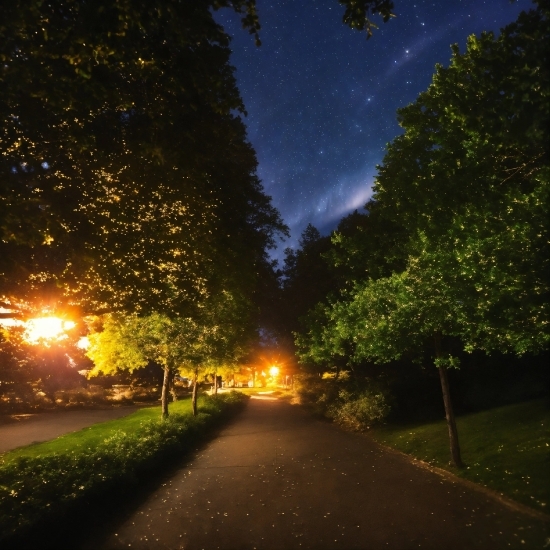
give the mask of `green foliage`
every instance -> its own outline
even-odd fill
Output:
[[[0,538],[4,538],[19,530],[27,528],[45,517],[54,515],[91,496],[106,495],[111,491],[136,482],[140,475],[157,466],[177,451],[185,450],[224,414],[241,406],[246,400],[245,396],[234,392],[213,398],[205,398],[198,416],[176,414],[165,420],[143,420],[138,429],[130,431],[113,430],[101,443],[84,449],[27,457],[22,456],[14,460],[3,460],[0,464],[0,522],[3,528]]]
[[[549,345],[549,288],[550,255],[548,251],[550,169],[547,144],[550,140],[549,63],[550,31],[546,3],[540,3],[535,10],[520,15],[517,22],[506,27],[497,39],[490,33],[470,37],[465,54],[454,47],[450,67],[437,66],[432,85],[412,104],[398,111],[399,120],[405,132],[388,146],[388,152],[376,178],[372,224],[375,236],[387,224],[394,227],[396,239],[386,252],[389,261],[366,261],[368,248],[357,243],[361,241],[336,234],[333,261],[349,266],[352,288],[343,292],[339,301],[318,307],[310,316],[306,331],[296,338],[302,362],[323,363],[333,357],[350,355],[355,362],[366,359],[383,363],[423,351],[427,342],[437,340],[434,351],[439,365],[456,366],[450,355],[437,344],[443,335],[459,337],[466,350],[509,351],[519,355],[543,350]],[[361,224],[366,239],[369,225]]]
[[[365,208],[369,211],[363,215],[356,210],[341,220],[331,238],[332,248],[324,255],[334,268],[335,275],[338,279],[341,287],[349,289],[356,283],[369,279],[376,279],[389,276],[393,272],[402,271],[406,266],[407,254],[406,245],[409,239],[409,235],[401,225],[382,216],[378,203],[369,200]]]
[[[223,292],[204,300],[194,317],[171,316],[156,313],[143,317],[136,316],[106,315],[102,320],[100,329],[89,336],[90,346],[86,354],[94,361],[94,367],[88,375],[111,374],[126,370],[133,371],[153,361],[174,371],[181,369],[185,371],[193,371],[236,362],[244,353],[251,335],[252,327],[249,315],[249,304],[243,299],[236,298],[228,292]]]
[[[245,112],[229,62],[229,38],[212,17],[211,8],[230,7],[243,14],[243,23],[255,34],[259,27],[253,0],[186,2],[159,0],[145,4],[140,0],[81,2],[70,0],[47,2],[13,2],[0,7],[0,58],[3,68],[0,78],[0,173],[0,300],[13,306],[21,301],[52,307],[57,301],[79,305],[87,312],[120,310],[133,312],[192,310],[205,294],[227,288],[254,291],[258,266],[266,261],[265,248],[273,245],[275,235],[286,230],[256,176],[256,158],[238,114]],[[233,265],[240,265],[239,277],[233,276]]]
[[[352,29],[361,31],[365,30],[367,35],[367,39],[371,37],[373,29],[379,28],[370,18],[370,14],[374,15],[378,14],[382,17],[384,22],[387,22],[390,18],[395,16],[392,11],[393,9],[393,2],[390,0],[339,0],[340,4],[345,5],[346,9],[342,21]]]
[[[531,401],[458,417],[457,422],[461,435],[465,468],[459,471],[452,469],[455,474],[493,489],[524,504],[547,513],[550,505],[550,479],[547,474],[550,442],[549,436],[550,416],[545,401]],[[376,440],[440,468],[449,469],[447,429],[443,420],[437,423],[381,426],[369,432]]]
[[[300,375],[295,377],[295,390],[301,403],[310,408],[314,413],[331,419],[347,428],[360,431],[367,429],[385,419],[390,414],[392,397],[388,387],[382,381],[368,378],[358,379],[350,378],[348,371],[343,371],[337,378],[331,374],[327,373],[322,377],[311,375]]]
[[[390,406],[382,392],[378,392],[373,389],[368,389],[358,393],[354,393],[344,390],[339,390],[337,402],[330,406],[328,412],[328,416],[343,426],[356,430],[362,431],[380,422],[386,418],[390,411]]]
[[[441,305],[456,319],[457,330],[467,349],[506,350],[519,354],[547,348],[549,340],[549,278],[549,159],[548,152],[550,113],[548,97],[550,88],[550,33],[547,4],[541,1],[535,10],[522,14],[496,38],[490,33],[469,37],[466,51],[462,55],[455,45],[449,68],[438,66],[431,85],[414,103],[398,111],[399,121],[405,132],[391,143],[376,180],[374,197],[384,217],[404,227],[410,236],[408,275],[426,283],[437,281],[431,298],[439,300],[444,288],[446,296]]]

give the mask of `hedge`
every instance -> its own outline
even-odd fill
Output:
[[[119,489],[136,483],[141,475],[158,467],[164,462],[185,451],[211,428],[220,423],[230,412],[238,410],[246,403],[248,396],[235,392],[205,398],[196,417],[190,414],[174,414],[165,420],[150,420],[142,422],[138,431],[130,434],[119,430],[87,453],[72,452],[19,458],[9,462],[0,462],[0,542],[20,532],[31,528],[40,521],[49,520],[66,512],[68,508],[87,499],[100,497],[115,489]]]

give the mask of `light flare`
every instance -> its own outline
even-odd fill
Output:
[[[24,336],[27,341],[32,344],[36,344],[44,340],[61,340],[67,338],[66,331],[70,330],[77,325],[72,321],[67,321],[55,316],[46,316],[48,317],[43,317],[31,319],[25,323],[25,331]]]

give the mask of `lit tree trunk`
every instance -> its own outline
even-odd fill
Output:
[[[253,384],[253,388],[257,387],[256,386],[256,373],[255,368],[253,368],[252,373]]]
[[[170,369],[166,364],[164,367],[164,373],[162,389],[161,397],[161,401],[162,417],[163,419],[167,418],[169,414],[168,409],[168,394],[170,382]]]
[[[448,376],[446,367],[442,365],[438,367],[442,390],[445,412],[449,435],[451,456],[454,464],[457,468],[462,468],[463,464],[461,459],[457,428],[450,394]],[[435,339],[436,357],[441,358],[441,334],[436,334]]]
[[[169,384],[170,389],[170,393],[174,402],[175,402],[179,399],[178,398],[175,385],[175,373],[171,369],[170,374],[170,386]]]
[[[195,369],[194,374],[193,382],[192,403],[192,408],[193,416],[197,416],[197,393],[198,373],[198,369]]]
[[[218,391],[218,384],[217,369],[214,373],[214,395],[217,395]]]

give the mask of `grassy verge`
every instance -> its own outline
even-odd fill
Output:
[[[169,419],[160,421],[160,407],[142,409],[125,418],[103,423],[55,440],[6,453],[0,460],[0,544],[4,540],[8,541],[32,529],[37,525],[61,517],[76,506],[85,506],[88,500],[97,500],[136,484],[143,478],[188,450],[212,428],[218,425],[229,413],[242,407],[247,398],[241,394],[233,392],[213,398],[205,397],[199,401],[199,415],[192,417],[189,400],[172,405]]]
[[[373,429],[371,433],[375,440],[464,478],[485,486],[540,511],[550,514],[550,429],[550,411],[544,401],[531,401],[458,417],[457,422],[463,461],[466,467],[460,471],[449,464],[450,455],[447,428],[444,420],[429,424],[400,426],[385,425]]]
[[[126,433],[137,433],[144,422],[160,420],[161,412],[160,405],[141,409],[125,417],[93,425],[76,432],[70,433],[50,441],[34,444],[16,449],[0,455],[0,467],[21,457],[35,457],[55,454],[74,453],[85,453],[91,450],[118,431],[122,431]],[[171,415],[176,414],[191,414],[191,399],[184,399],[170,404],[169,409]],[[204,404],[201,400],[199,397],[199,405]]]

